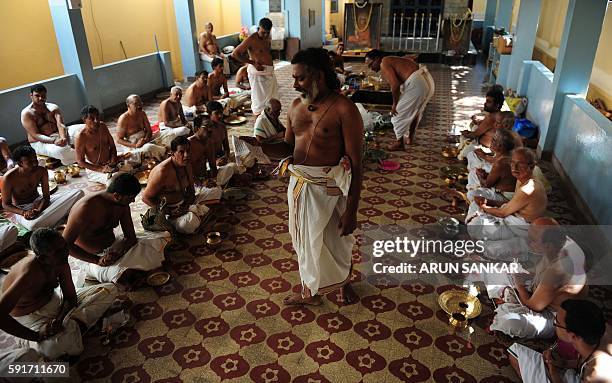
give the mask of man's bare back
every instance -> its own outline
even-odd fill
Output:
[[[419,69],[419,65],[413,60],[406,57],[389,56],[383,58],[381,64],[381,73],[383,77],[391,86],[403,84],[410,75]]]

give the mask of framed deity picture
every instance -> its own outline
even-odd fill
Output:
[[[360,1],[345,4],[344,27],[344,38],[345,50],[350,51],[367,51],[371,49],[379,49],[381,36],[382,14],[382,3],[373,3],[366,1]]]
[[[338,0],[331,0],[330,9],[330,13],[338,13]]]

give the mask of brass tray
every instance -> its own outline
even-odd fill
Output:
[[[145,170],[140,171],[136,173],[135,172],[135,176],[138,180],[141,185],[146,185],[148,181],[149,176],[151,171],[150,169],[147,169]]]
[[[451,146],[444,148],[441,153],[443,157],[448,158],[455,157],[459,154],[460,150],[457,147]]]
[[[464,313],[467,320],[468,319],[472,319],[477,317],[481,313],[482,309],[481,303],[476,296],[470,294],[465,290],[460,290],[454,289],[443,292],[439,297],[438,302],[441,308],[450,316],[456,313]]]
[[[170,278],[170,274],[168,272],[162,271],[158,271],[152,273],[148,275],[146,279],[147,283],[151,286],[161,286],[168,282]]]
[[[247,120],[246,116],[232,115],[225,118],[224,117],[224,122],[229,125],[239,125],[245,123]]]
[[[446,178],[459,178],[461,175],[461,178],[467,178],[467,177],[469,173],[465,167],[461,166],[445,166],[440,169],[442,175]]]

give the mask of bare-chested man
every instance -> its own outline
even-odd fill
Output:
[[[209,116],[213,124],[212,136],[212,140],[214,143],[216,157],[218,166],[222,166],[229,162],[230,149],[227,129],[223,120],[223,107],[218,101],[210,101],[207,105]]]
[[[248,76],[248,64],[239,68],[239,69],[236,74],[235,83],[238,88],[245,90],[249,90],[251,89]]]
[[[8,218],[32,231],[37,228],[52,226],[59,222],[70,210],[77,200],[84,196],[83,190],[60,189],[51,196],[49,190],[49,183],[47,169],[38,165],[36,153],[31,146],[21,146],[14,150],[13,156],[18,165],[9,171],[4,177],[2,188],[2,206],[5,211],[14,213],[14,216]],[[42,195],[37,191],[39,186],[41,187]]]
[[[110,283],[75,289],[68,260],[68,247],[66,242],[57,231],[47,228],[42,228],[35,231],[30,238],[30,245],[33,252],[13,266],[3,282],[0,298],[0,329],[19,338],[16,348],[0,360],[0,371],[6,371],[7,364],[15,361],[30,348],[34,349],[48,360],[54,360],[65,355],[77,356],[84,350],[82,338],[82,333],[95,324],[105,311],[110,307],[117,295],[117,288]]]
[[[414,141],[415,132],[427,105],[434,93],[435,87],[433,79],[426,67],[417,63],[409,57],[385,56],[381,51],[374,49],[366,54],[366,65],[376,72],[380,71],[383,78],[390,85],[393,99],[392,110],[392,121],[397,141],[389,146],[388,150],[401,150]]]
[[[232,57],[238,61],[249,64],[247,69],[251,91],[251,108],[256,117],[263,111],[265,102],[271,98],[278,98],[278,86],[274,71],[273,61],[270,49],[271,45],[270,34],[272,27],[272,23],[270,19],[266,18],[262,18],[259,23],[259,27],[257,33],[252,34],[239,45],[232,53]],[[249,59],[245,59],[240,56],[246,52],[248,52]]]
[[[116,283],[125,287],[131,287],[135,280],[144,271],[148,271],[160,267],[164,258],[163,250],[171,238],[168,232],[144,232],[136,235],[131,215],[130,206],[142,188],[137,179],[129,173],[120,173],[113,176],[107,190],[86,196],[74,206],[62,235],[69,245],[70,255],[78,260],[80,271],[84,277],[102,282]],[[122,236],[114,231],[119,225],[121,226]]]
[[[215,147],[212,137],[213,135],[213,125],[212,121],[208,119],[203,119],[200,115],[194,119],[194,135],[188,138],[191,145],[191,165],[194,178],[196,182],[203,179],[214,179],[217,175]]]
[[[86,169],[86,173],[89,181],[107,185],[113,172],[117,171],[118,157],[114,141],[105,123],[101,122],[99,118],[99,111],[93,105],[88,105],[82,109],[81,114],[85,127],[78,136],[76,140],[75,147],[79,166]]]
[[[287,169],[291,176],[288,189],[289,213],[289,229],[298,259],[300,276],[302,283],[302,292],[288,297],[284,300],[284,304],[321,304],[321,295],[340,288],[345,302],[351,302],[357,299],[349,283],[352,268],[351,257],[354,240],[352,234],[357,225],[357,212],[362,182],[361,151],[363,140],[363,125],[356,105],[336,91],[340,86],[325,49],[311,48],[299,52],[292,59],[294,87],[302,95],[291,103],[288,113],[288,122],[285,139],[293,154],[293,158],[281,162],[281,169]],[[301,217],[309,217],[305,221]]]
[[[9,146],[6,141],[5,137],[0,137],[0,177],[8,170],[12,168],[15,164],[11,154]],[[1,188],[1,182],[0,185]]]
[[[65,166],[75,162],[75,152],[70,146],[70,141],[79,131],[80,127],[75,125],[70,127],[70,132],[64,123],[62,114],[57,104],[46,103],[47,93],[46,88],[41,84],[35,84],[30,89],[30,97],[32,102],[21,111],[21,122],[28,136],[28,140],[37,153],[60,160]]]
[[[180,234],[192,234],[199,228],[202,218],[207,214],[209,210],[196,195],[191,164],[191,145],[188,139],[182,136],[174,139],[171,144],[171,156],[152,169],[143,196],[143,202],[152,207],[157,207],[164,203],[164,211],[169,217],[169,221]]]
[[[195,74],[195,81],[187,89],[184,96],[183,101],[184,105],[191,107],[195,107],[195,111],[204,110],[206,104],[211,98],[209,91],[208,82],[208,72],[204,71],[200,71]]]
[[[164,138],[168,135],[162,135],[153,140],[153,137],[150,124],[146,114],[143,110],[143,103],[138,95],[131,95],[126,98],[126,102],[128,110],[119,117],[117,124],[117,142],[127,148],[132,154],[130,161],[136,163],[140,163],[142,158],[151,157],[161,161],[166,152],[166,141]],[[168,147],[172,137],[168,137],[171,139],[167,143]]]
[[[160,105],[158,114],[158,118],[160,125],[160,132],[162,132],[170,130],[174,136],[174,137],[183,136],[190,134],[190,130],[186,127],[187,121],[184,114],[181,102],[182,96],[182,90],[180,86],[171,87],[170,95],[167,99],[163,100]]]
[[[212,62],[214,58],[218,58],[222,59],[223,63],[223,72],[226,76],[230,74],[230,70],[228,58],[221,52],[215,35],[213,33],[213,24],[209,22],[205,26],[205,31],[201,33],[198,39],[198,43],[200,54],[201,60],[208,62]]]
[[[491,142],[488,146],[481,145],[474,150],[467,153],[466,157],[468,162],[468,170],[476,168],[482,168],[488,171],[490,168],[490,164],[495,161],[492,153],[488,153],[492,150],[492,139]],[[510,111],[506,111],[502,112],[498,112],[495,118],[493,133],[493,138],[499,130],[507,130],[512,135],[515,148],[524,146],[522,139],[517,133],[512,130],[513,124],[514,126],[515,117],[514,113]]]
[[[209,93],[212,100],[216,100],[229,97],[229,93],[228,89],[227,80],[223,72],[223,63],[220,58],[214,58],[211,65],[213,70],[208,77],[208,81]],[[223,93],[221,93],[221,88],[223,88]]]
[[[529,149],[522,147],[512,151],[511,170],[517,181],[513,197],[509,202],[503,201],[490,200],[483,197],[474,196],[474,202],[470,205],[466,219],[468,227],[468,232],[472,238],[479,239],[487,238],[492,241],[507,239],[517,236],[526,237],[528,224],[539,217],[544,216],[547,205],[547,197],[543,184],[533,177],[533,171],[536,164],[536,155]]]

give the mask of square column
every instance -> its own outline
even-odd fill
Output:
[[[541,11],[541,0],[530,0],[528,1],[521,1],[518,15],[517,28],[512,50],[510,67],[507,79],[504,85],[506,88],[517,89],[521,69],[525,60],[531,60],[536,38],[539,18]]]
[[[86,35],[82,16],[81,9],[69,9],[67,0],[49,0],[49,5],[57,41],[65,74],[76,74],[82,84],[83,96],[86,103],[93,105],[102,112],[102,108],[101,99],[98,90],[97,78],[94,72]],[[51,98],[56,97],[51,94]]]
[[[505,28],[506,31],[509,32],[511,24],[513,4],[513,0],[498,0],[497,13],[495,17],[495,28]]]
[[[497,8],[497,4],[498,0],[486,0],[486,4],[484,20],[483,25],[483,32],[482,43],[483,51],[487,52],[492,38],[492,35],[489,34],[489,27],[494,25],[496,12]]]
[[[607,5],[607,0],[570,0],[569,4],[554,74],[553,87],[555,94],[547,133],[545,137],[540,137],[539,144],[544,152],[551,152],[554,147],[558,132],[563,108],[564,96],[570,94],[586,95],[588,88]]]
[[[194,77],[196,72],[202,70],[202,65],[199,54],[199,50],[197,42],[197,32],[193,0],[174,0],[174,8],[176,20],[179,44],[181,55],[181,61],[184,77]]]

